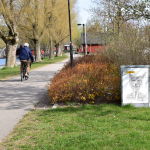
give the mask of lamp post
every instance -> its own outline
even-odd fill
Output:
[[[70,37],[70,57],[71,67],[73,67],[73,56],[72,49],[72,45],[71,32],[71,23],[70,10],[70,1],[68,0],[68,11],[69,19],[69,23]]]
[[[84,37],[85,32],[84,34],[84,28],[85,24],[76,24],[79,25],[83,25],[83,39],[84,43],[83,41],[84,45],[83,43],[84,47],[84,57],[85,55],[85,43],[86,41]],[[85,37],[86,37],[86,36],[85,35]]]

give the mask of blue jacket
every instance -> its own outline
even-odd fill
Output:
[[[28,47],[24,47],[22,48],[21,48],[19,56],[20,60],[29,60],[31,58],[32,63],[33,61],[33,56],[30,49]]]

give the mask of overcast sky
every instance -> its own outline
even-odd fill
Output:
[[[78,17],[80,21],[79,23],[81,24],[86,23],[87,19],[90,18],[91,15],[89,15],[91,14],[87,12],[90,12],[86,10],[90,10],[88,9],[92,8],[93,4],[92,4],[91,0],[78,0],[76,7],[77,8],[79,12],[79,16]],[[142,26],[148,24],[148,20],[146,21],[145,22],[142,18],[139,22],[141,26],[142,24]],[[131,21],[133,22],[132,19]],[[150,25],[150,20],[149,23]]]
[[[92,3],[91,0],[78,0],[78,1],[76,6],[79,11],[79,16],[80,22],[78,23],[84,24],[82,23],[86,23],[87,19],[90,18],[90,15],[87,10],[92,7]]]

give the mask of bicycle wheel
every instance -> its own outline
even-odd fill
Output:
[[[21,70],[21,82],[23,82],[23,72]]]
[[[24,63],[23,70],[23,79],[25,79],[26,67]]]
[[[28,80],[28,76],[25,76],[25,80]],[[25,66],[25,74],[27,69]]]
[[[25,71],[23,69],[23,80],[25,77]]]
[[[28,80],[28,78],[29,77],[25,76],[25,80]]]

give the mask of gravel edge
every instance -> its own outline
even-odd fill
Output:
[[[38,109],[43,110],[48,109],[54,105],[50,104],[50,102],[48,96],[48,92],[47,92],[40,98],[39,103],[38,101],[35,105],[35,109]]]

